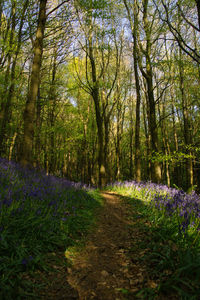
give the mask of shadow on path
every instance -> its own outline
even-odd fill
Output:
[[[140,234],[137,230],[134,230],[133,223],[130,217],[130,211],[128,208],[128,204],[123,203],[119,196],[112,193],[104,193],[101,193],[105,200],[104,208],[99,213],[97,224],[97,230],[88,236],[85,248],[72,259],[72,267],[67,269],[69,270],[68,282],[73,288],[78,291],[79,299],[97,299],[101,300],[134,299],[133,294],[138,291],[144,280],[145,269],[136,263],[131,262],[130,257],[128,254],[132,245],[132,239],[138,239]]]

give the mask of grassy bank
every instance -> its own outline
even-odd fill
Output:
[[[46,258],[51,253],[58,251],[65,252],[66,248],[79,242],[86,233],[94,224],[94,210],[101,205],[101,199],[97,191],[90,189],[80,184],[76,184],[71,182],[31,170],[25,169],[14,163],[10,163],[2,159],[0,161],[0,277],[0,299],[18,299],[31,297],[32,281],[29,282],[27,274],[31,274],[38,270],[48,270],[50,266]]]
[[[132,211],[132,217],[136,220],[138,220],[137,225],[144,238],[137,243],[138,252],[144,253],[139,258],[140,263],[144,264],[148,270],[149,278],[153,283],[151,287],[141,289],[137,296],[138,298],[147,299],[162,299],[163,294],[170,299],[200,299],[200,201],[200,197],[195,193],[187,194],[180,190],[175,189],[171,189],[165,186],[148,183],[124,182],[126,183],[116,183],[107,188],[123,196],[130,204]]]

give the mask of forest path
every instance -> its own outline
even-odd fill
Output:
[[[136,258],[134,262],[135,255],[141,255],[137,252],[139,249],[134,250],[133,244],[138,242],[141,238],[141,234],[131,217],[131,210],[128,203],[122,200],[122,198],[112,193],[106,192],[101,192],[104,199],[104,205],[97,217],[97,228],[88,235],[86,244],[84,248],[72,258],[72,264],[68,271],[69,272],[67,280],[71,287],[78,292],[76,299],[86,300],[93,299],[104,300],[131,299],[135,299],[134,295],[142,286],[144,282],[144,276],[146,277],[145,267],[138,263]],[[62,299],[68,299],[67,297]]]
[[[151,280],[151,274],[148,273],[145,262],[140,259],[146,252],[151,251],[148,248],[148,241],[152,235],[143,230],[144,226],[149,227],[149,223],[141,215],[139,210],[140,202],[129,204],[127,197],[120,196],[112,192],[100,192],[104,200],[103,206],[97,210],[96,219],[96,226],[87,236],[83,246],[73,248],[68,248],[65,254],[70,264],[67,268],[64,264],[54,266],[58,273],[49,273],[46,279],[47,284],[45,285],[44,289],[40,294],[42,300],[88,300],[92,299],[97,300],[127,300],[142,299],[136,295],[141,289],[156,288],[157,283]],[[55,257],[59,256],[63,259],[63,253],[55,253]],[[164,297],[150,299],[164,300],[169,299]],[[141,248],[141,242],[144,244]],[[146,300],[151,298],[142,298]]]

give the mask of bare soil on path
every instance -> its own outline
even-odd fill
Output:
[[[86,244],[84,249],[76,255],[72,260],[72,266],[68,270],[68,282],[78,293],[78,299],[84,300],[93,299],[105,300],[120,299],[134,299],[134,294],[143,286],[145,274],[145,269],[136,263],[133,263],[132,258],[130,255],[130,250],[133,245],[133,240],[138,241],[139,237],[139,233],[137,229],[135,231],[130,215],[130,210],[127,203],[124,203],[120,197],[112,193],[104,193],[101,194],[104,198],[104,206],[97,218],[97,229],[89,234]]]
[[[94,230],[89,233],[84,247],[74,253],[70,257],[70,252],[65,254],[70,258],[71,263],[67,270],[60,270],[60,275],[56,278],[48,278],[51,283],[42,298],[52,300],[54,299],[59,300],[64,299],[68,300],[72,299],[87,300],[91,299],[102,300],[138,299],[135,294],[143,287],[154,287],[155,283],[148,278],[148,274],[145,268],[137,258],[145,253],[143,250],[137,247],[138,242],[143,238],[144,234],[142,234],[137,225],[140,220],[134,220],[131,216],[131,209],[128,203],[119,196],[109,192],[101,192],[104,199],[104,205],[97,213],[97,225]]]

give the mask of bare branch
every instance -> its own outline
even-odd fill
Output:
[[[46,15],[47,17],[51,14],[58,9],[64,4],[69,2],[71,0],[66,0],[64,1],[53,9]]]

